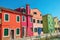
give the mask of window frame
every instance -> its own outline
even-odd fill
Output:
[[[38,29],[38,27],[37,29],[36,27],[37,31],[35,31],[35,27],[34,29],[34,33],[35,32],[38,32]]]
[[[22,28],[23,29],[22,32],[23,32],[23,30],[24,30],[24,33],[22,33],[24,38],[25,37],[27,32],[26,32],[26,26],[24,26]],[[23,28],[24,28],[24,29]]]
[[[20,36],[20,28],[16,28],[16,36]],[[19,34],[17,34],[17,29],[19,29]]]
[[[20,22],[20,15],[16,15],[16,22]],[[17,17],[19,16],[19,21],[17,21]]]
[[[33,23],[37,22],[36,21],[37,20],[35,19],[32,20],[36,20],[34,21],[33,22]]]
[[[41,20],[41,24],[43,24],[43,20]]]
[[[5,13],[4,14],[4,22],[8,22],[10,21],[10,14],[9,13]],[[8,20],[9,21],[5,20],[5,15],[7,14],[8,16]]]
[[[22,18],[22,22],[26,22],[26,16],[23,15]],[[24,18],[25,21],[23,21],[23,16]]]
[[[9,28],[3,28],[3,37],[10,37],[9,36],[9,31],[10,33]],[[8,35],[6,36],[4,34],[4,29],[8,29]]]
[[[40,20],[37,20],[37,23],[40,23]]]

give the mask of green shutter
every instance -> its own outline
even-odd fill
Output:
[[[5,14],[5,20],[8,21],[8,14]]]
[[[17,29],[16,34],[19,34],[19,29]]]
[[[19,16],[17,16],[17,21],[19,21]]]
[[[4,36],[8,36],[8,29],[4,29]]]

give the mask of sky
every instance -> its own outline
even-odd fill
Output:
[[[27,3],[28,4],[29,4],[31,9],[36,8],[43,13],[41,14],[43,15],[48,14],[52,14],[53,17],[58,17],[59,21],[60,19],[60,0],[0,0],[0,7],[10,8],[11,9],[15,9],[21,7],[25,7]]]

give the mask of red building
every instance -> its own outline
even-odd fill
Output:
[[[21,36],[22,32],[22,27],[21,24],[22,26],[21,21],[22,17],[21,12],[13,11],[13,10],[0,7],[0,40],[8,40],[17,39],[21,37],[22,35]]]

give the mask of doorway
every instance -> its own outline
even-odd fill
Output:
[[[14,40],[14,30],[11,30],[11,40]]]

